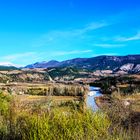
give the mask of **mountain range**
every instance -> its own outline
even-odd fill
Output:
[[[105,56],[100,56],[89,58],[77,58],[69,60],[58,62],[60,61],[52,60],[48,62],[44,61],[43,62],[39,62],[32,64],[26,66],[25,68],[33,69],[36,68],[51,68],[58,67],[56,68],[63,67],[74,67],[80,69],[84,69],[89,71],[102,70],[112,70],[116,72],[117,71],[122,71],[130,73],[139,73],[140,71],[140,55],[136,55],[118,56],[111,56],[103,55]]]
[[[72,67],[77,69],[89,71],[104,70],[111,70],[114,72],[122,71],[128,73],[140,73],[140,55],[136,55],[118,56],[112,56],[102,55],[104,56],[100,56],[89,58],[77,58],[64,61],[58,62],[60,61],[52,60],[48,62],[45,61],[41,62],[37,62],[33,64],[28,65],[20,69],[35,69],[39,68],[44,69],[59,68]],[[0,64],[0,70],[14,70],[19,69],[15,66],[10,64],[11,65]]]

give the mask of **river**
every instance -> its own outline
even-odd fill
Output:
[[[93,111],[97,111],[99,109],[95,101],[95,97],[103,96],[102,95],[101,91],[100,93],[101,89],[97,87],[92,87],[94,86],[90,87],[90,92],[88,93],[87,100],[87,107],[92,109]]]

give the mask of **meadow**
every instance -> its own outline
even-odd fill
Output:
[[[52,97],[44,98],[44,96],[37,98],[37,96],[31,95],[24,98],[19,95],[16,96],[4,94],[1,91],[0,96],[0,139],[3,140],[47,140],[77,140],[103,140],[101,139],[110,140],[131,140],[135,138],[131,130],[123,127],[120,123],[124,118],[119,119],[115,115],[119,112],[111,112],[112,116],[110,116],[110,111],[100,111],[94,112],[88,109],[83,110],[83,103],[81,106],[79,98],[75,97],[70,98],[66,97],[58,103],[58,97]],[[114,124],[114,119],[116,120]],[[118,123],[117,120],[118,119]]]

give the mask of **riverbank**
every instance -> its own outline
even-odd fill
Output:
[[[114,101],[118,100],[120,103],[126,107],[131,107],[133,111],[138,112],[140,112],[140,106],[139,108],[140,104],[140,93],[135,93],[131,95],[125,95],[118,93],[112,93],[112,95],[104,95],[97,97],[95,97],[95,99],[96,103],[99,108],[104,108],[106,106],[111,106],[113,102]]]
[[[112,93],[112,95],[105,95],[98,97],[95,98],[96,103],[99,108],[104,112],[106,112],[112,122],[116,125],[123,127],[126,131],[130,131],[135,135],[135,139],[137,140],[137,139],[139,140],[140,134],[140,93],[134,93],[131,95],[124,95],[121,93]]]

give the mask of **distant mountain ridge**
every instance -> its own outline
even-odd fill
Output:
[[[24,68],[33,68],[31,69],[36,68],[44,68],[57,67],[58,66],[60,62],[59,62],[55,60],[52,60],[48,62],[45,61],[41,62],[37,62],[33,64],[28,65]]]
[[[129,55],[127,56],[100,56],[89,58],[78,58],[64,61],[60,62],[54,60],[47,62],[46,61],[40,62],[35,63],[22,68],[17,68],[8,64],[0,66],[0,80],[2,83],[13,82],[34,82],[55,81],[77,81],[93,81],[97,78],[109,76],[118,76],[130,74],[138,74],[138,78],[139,77],[140,71],[140,55]]]
[[[14,66],[8,66],[0,65],[0,71],[6,71],[17,70],[20,69]]]
[[[118,56],[111,56],[103,55],[105,56],[100,56],[89,58],[77,58],[64,61],[60,62],[54,60],[47,62],[38,62],[34,64],[28,65],[24,68],[45,68],[62,67],[75,67],[79,69],[95,70],[123,70],[127,67],[128,67],[128,64],[131,64],[131,69],[128,70],[128,72],[139,72],[140,66],[140,55],[136,55]],[[124,66],[124,69],[123,68],[123,64]],[[127,68],[126,69],[125,71],[127,71]]]

